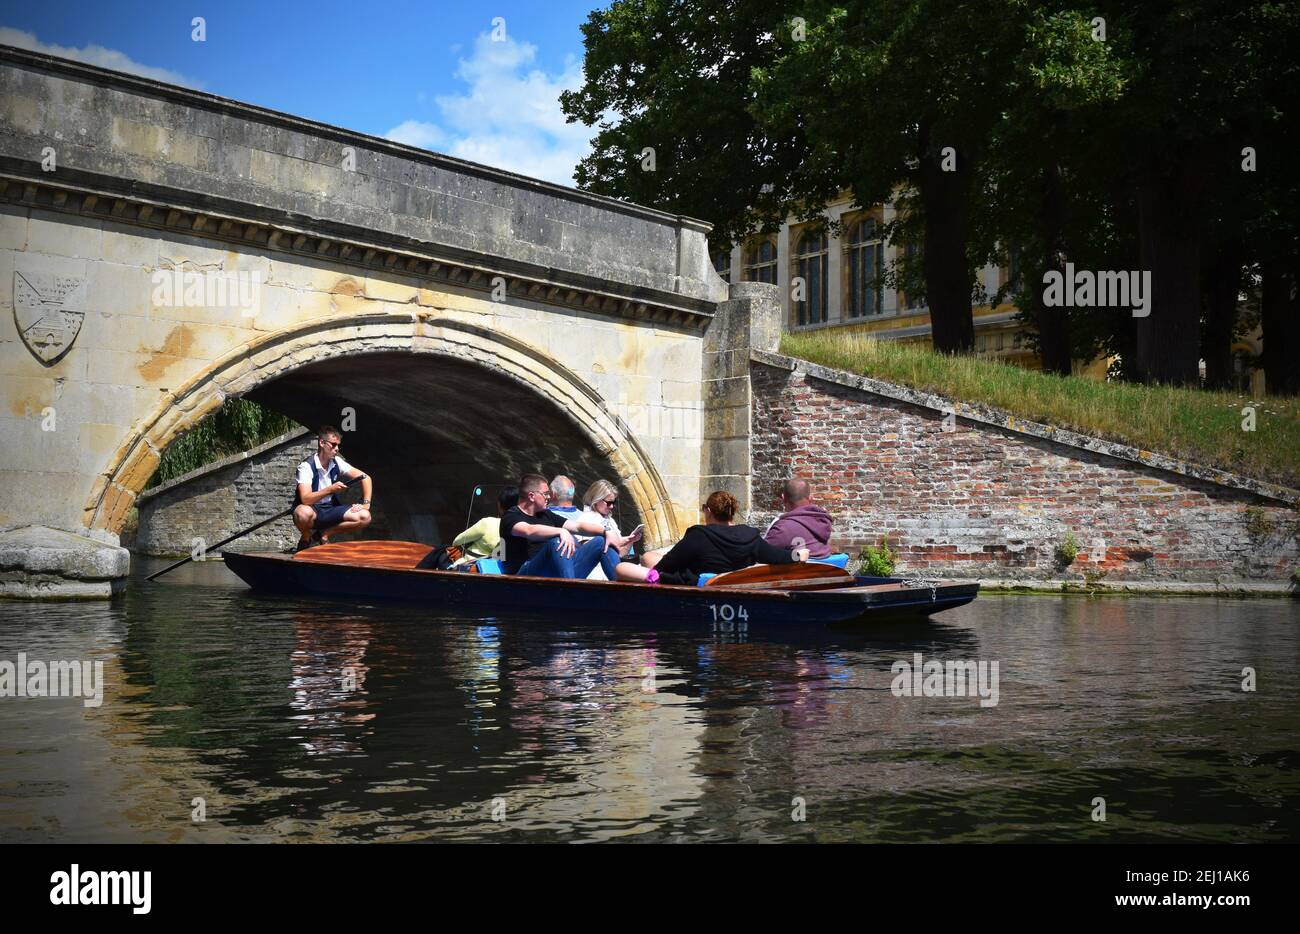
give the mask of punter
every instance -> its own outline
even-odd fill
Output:
[[[318,452],[298,466],[296,474],[297,505],[292,516],[301,536],[295,550],[299,551],[317,544],[328,544],[334,535],[361,530],[371,523],[372,482],[369,476],[361,476],[362,500],[354,505],[341,504],[336,497],[347,488],[345,481],[361,473],[340,456],[341,434],[332,426],[323,426],[318,433]]]

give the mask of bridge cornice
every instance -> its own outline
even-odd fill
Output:
[[[628,286],[566,270],[527,263],[258,206],[238,204],[175,190],[61,170],[57,181],[41,177],[38,164],[17,164],[17,160],[0,157],[0,203],[51,211],[216,240],[241,246],[415,278],[431,285],[491,292],[497,276],[504,280],[507,299],[536,302],[693,331],[705,329],[713,316],[713,304],[678,294]]]

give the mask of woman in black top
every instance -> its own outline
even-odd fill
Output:
[[[701,573],[719,574],[742,569],[755,564],[784,564],[807,560],[809,550],[804,548],[788,551],[768,544],[757,529],[746,525],[733,525],[738,506],[735,497],[723,490],[711,494],[702,508],[706,523],[689,528],[683,538],[666,553],[645,555],[643,562],[657,571],[660,582],[671,584],[696,584]]]

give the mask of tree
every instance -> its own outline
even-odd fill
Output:
[[[787,42],[773,66],[756,72],[757,94],[755,109],[768,128],[798,124],[810,147],[809,156],[793,184],[809,214],[821,206],[827,179],[852,191],[859,205],[869,205],[897,198],[903,212],[886,234],[905,243],[908,230],[916,231],[935,350],[967,353],[974,345],[972,301],[977,268],[969,251],[972,201],[988,139],[999,115],[1006,79],[1005,58],[1013,51],[1018,30],[1007,25],[1004,4],[989,2],[950,3],[933,0],[854,0],[840,4],[810,4],[804,41]]]
[[[1087,4],[1054,0],[808,0],[795,16],[753,0],[619,0],[584,25],[586,84],[562,98],[568,118],[601,127],[577,177],[583,187],[713,221],[715,247],[727,247],[753,231],[772,230],[790,215],[809,221],[847,190],[862,207],[893,200],[900,210],[884,234],[907,248],[891,282],[928,299],[935,349],[959,353],[973,348],[972,295],[980,293],[975,271],[987,261],[1005,263],[1014,246],[1024,274],[1012,288],[1034,329],[1046,369],[1066,374],[1074,357],[1118,353],[1127,377],[1196,386],[1203,354],[1212,385],[1228,381],[1242,268],[1257,264],[1263,279],[1261,306],[1269,387],[1293,387],[1300,342],[1293,285],[1300,273],[1296,181],[1289,170],[1298,142],[1289,103],[1300,74],[1300,5],[1229,0],[1093,0]],[[1135,319],[1127,308],[1046,308],[1041,287],[1043,273],[1061,269],[1067,259],[1082,269],[1151,273],[1150,314]],[[1242,171],[1247,147],[1259,153],[1259,171]],[[647,146],[654,149],[654,171],[645,171]]]
[[[1025,319],[1035,330],[1035,344],[1045,371],[1069,375],[1074,358],[1091,359],[1099,351],[1095,325],[1116,315],[1101,315],[1088,326],[1079,320],[1090,315],[1088,310],[1045,306],[1043,276],[1051,271],[1064,276],[1066,263],[1097,255],[1097,246],[1112,240],[1111,220],[1098,193],[1109,181],[1113,161],[1093,145],[1107,107],[1123,93],[1124,74],[1109,44],[1095,40],[1096,27],[1088,14],[1049,3],[1024,4],[1019,20],[1022,30],[1016,58],[1009,62],[1006,102],[988,147],[980,223],[976,236],[984,261],[1009,265],[1012,244],[1018,254],[1019,281],[1007,283]]]
[[[1215,207],[1230,203],[1242,185],[1242,144],[1276,119],[1278,102],[1285,99],[1296,74],[1295,56],[1287,51],[1300,36],[1295,5],[1200,0],[1196,2],[1129,4],[1109,3],[1108,29],[1126,37],[1128,86],[1113,110],[1113,139],[1130,158],[1130,171],[1116,176],[1116,183],[1131,185],[1137,202],[1141,268],[1151,272],[1153,292],[1151,314],[1136,321],[1137,375],[1147,381],[1196,385],[1202,341],[1200,337],[1205,271],[1236,266],[1237,217],[1229,210],[1216,217]],[[1211,320],[1215,342],[1232,333],[1223,323],[1225,296],[1235,291],[1215,286],[1218,297]]]
[[[585,84],[578,90],[563,92],[560,103],[568,119],[598,126],[591,153],[580,162],[575,175],[580,188],[711,221],[715,225],[711,240],[715,248],[727,248],[753,232],[779,226],[794,195],[786,181],[803,161],[807,146],[798,126],[783,127],[774,135],[759,125],[751,112],[753,70],[772,63],[789,24],[783,15],[761,0],[700,0],[618,0],[607,10],[594,10],[583,27]]]
[[[982,41],[1003,10],[994,0],[956,6],[932,0],[808,4],[798,21],[762,2],[619,0],[606,11],[595,11],[584,26],[586,84],[561,98],[568,118],[600,127],[591,151],[576,173],[581,187],[709,219],[715,224],[715,246],[730,245],[752,231],[775,228],[788,215],[816,218],[825,204],[847,188],[863,206],[890,199],[899,187],[917,225],[935,348],[952,352],[972,349],[971,294],[975,271],[967,251],[970,197],[981,143],[997,113],[998,53]],[[655,171],[645,172],[639,158],[647,146],[655,146]]]

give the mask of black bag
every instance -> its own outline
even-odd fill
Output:
[[[461,547],[453,545],[435,547],[417,564],[416,569],[439,570],[447,570],[464,555],[464,551]]]

